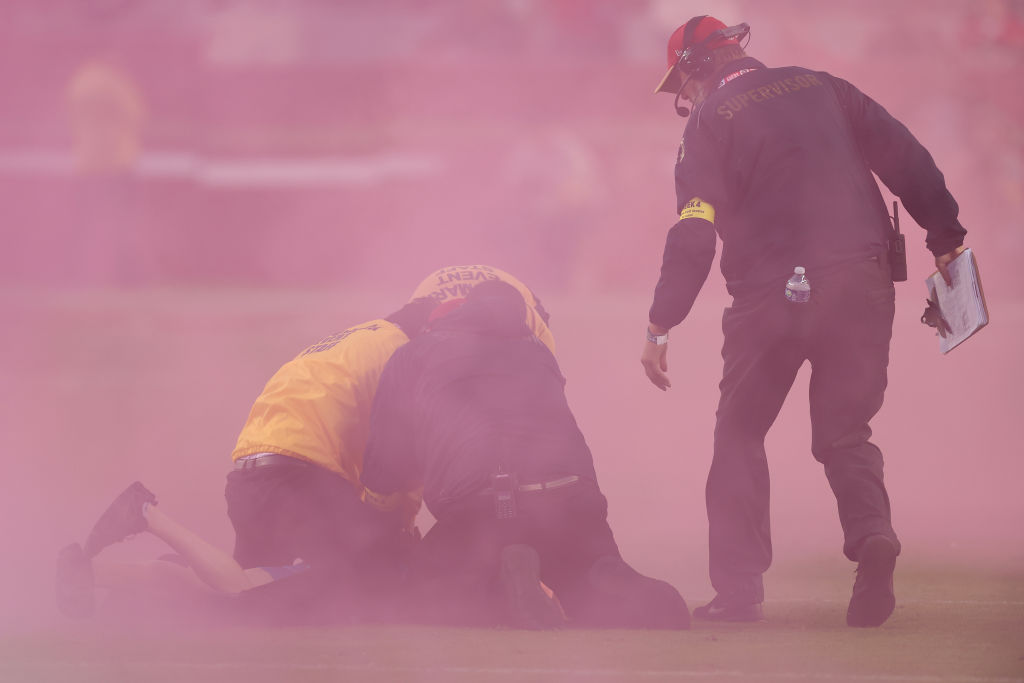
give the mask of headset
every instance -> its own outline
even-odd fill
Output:
[[[735,39],[738,43],[749,36],[750,28],[746,22],[714,31],[698,43],[684,48],[675,67],[687,75],[676,95],[675,106],[677,113],[684,118],[690,114],[689,108],[679,104],[683,90],[691,78],[703,79],[709,76],[714,67],[714,50],[708,46],[719,40]],[[684,27],[682,45],[685,46],[692,41],[698,25],[708,15],[701,15],[691,18]]]
[[[690,77],[701,79],[707,77],[713,67],[713,50],[708,46],[712,43],[721,40],[735,39],[738,43],[749,35],[750,27],[745,22],[714,31],[697,44],[685,47],[676,65]],[[686,46],[693,41],[694,34],[699,24],[708,15],[702,15],[693,18],[687,22],[684,31],[682,44]]]

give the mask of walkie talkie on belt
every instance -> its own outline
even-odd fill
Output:
[[[898,210],[898,202],[894,200],[892,222],[894,232],[889,243],[889,261],[891,273],[891,278],[893,282],[902,282],[907,280],[907,261],[904,235],[900,232]]]
[[[497,519],[510,519],[515,517],[517,513],[516,493],[518,488],[517,476],[507,473],[500,469],[496,474],[491,475],[491,490],[494,498],[495,514]]]

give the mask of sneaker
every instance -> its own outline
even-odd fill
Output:
[[[97,521],[83,545],[83,550],[86,557],[93,557],[104,548],[114,543],[119,542],[132,535],[145,531],[148,525],[143,513],[144,503],[156,504],[156,497],[139,482],[134,482],[115,499]]]
[[[563,624],[565,619],[561,608],[543,588],[540,579],[540,559],[535,549],[527,545],[509,545],[502,549],[500,559],[500,580],[505,594],[506,602],[512,625],[517,628],[536,630],[557,628]]]
[[[77,542],[60,549],[57,558],[55,580],[55,592],[58,609],[65,615],[72,618],[86,618],[94,615],[95,605],[94,583],[91,560],[85,555],[81,546]]]
[[[707,604],[693,609],[693,617],[700,620],[726,622],[756,622],[764,620],[762,603],[736,602],[724,597],[720,594]]]
[[[895,604],[893,577],[897,554],[897,547],[887,536],[875,535],[867,538],[861,546],[853,591],[847,614],[847,625],[857,627],[876,627],[884,623],[893,612]]]

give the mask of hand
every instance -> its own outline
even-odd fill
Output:
[[[935,258],[935,263],[938,270],[942,276],[947,286],[952,286],[952,280],[948,270],[948,264],[967,248],[964,246],[960,246],[948,253]]]
[[[667,360],[667,350],[668,344],[659,345],[649,341],[645,341],[641,357],[641,363],[649,380],[657,387],[663,391],[671,387],[671,383],[666,373],[668,369]],[[652,325],[651,330],[656,334],[663,334],[668,333],[666,329]]]

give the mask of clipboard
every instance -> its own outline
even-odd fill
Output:
[[[946,285],[940,273],[936,271],[926,278],[925,283],[928,293],[929,308],[936,306],[940,317],[938,329],[940,351],[945,354],[961,344],[989,323],[989,315],[976,258],[972,250],[967,248],[948,264],[948,271],[954,284],[950,287]]]

